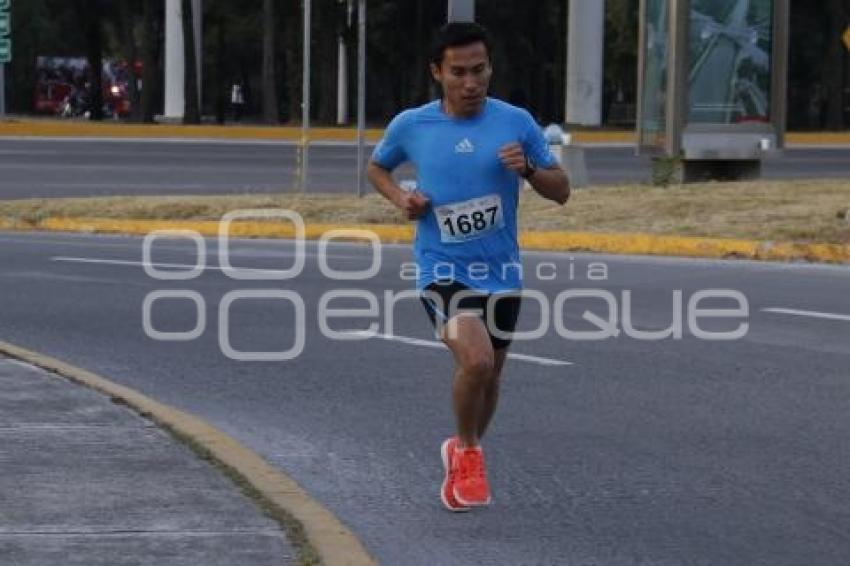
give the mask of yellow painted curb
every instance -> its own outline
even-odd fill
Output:
[[[587,251],[626,255],[655,255],[712,258],[732,258],[779,261],[792,261],[801,260],[830,263],[850,263],[850,245],[810,243],[788,243],[733,239],[687,237],[636,233],[632,234],[544,232],[522,232],[519,237],[521,246],[531,249],[571,251]]]
[[[197,417],[154,400],[132,389],[115,383],[94,373],[71,365],[51,357],[0,341],[0,353],[56,373],[74,382],[88,387],[124,402],[140,414],[191,439],[209,452],[213,458],[239,474],[269,501],[290,514],[302,524],[309,540],[325,565],[372,565],[377,563],[366,551],[360,542],[342,523],[320,504],[311,498],[297,483],[231,437]]]
[[[0,122],[0,136],[72,137],[165,138],[231,139],[254,140],[277,140],[300,141],[302,134],[299,126],[200,125],[162,124],[145,124],[43,119],[7,119]],[[826,145],[850,145],[850,131],[836,132],[788,132],[785,139],[789,144]],[[582,130],[570,132],[577,143],[635,143],[636,132],[628,130]],[[310,129],[310,141],[355,141],[355,129],[344,127],[319,127]],[[382,137],[384,130],[380,128],[366,129],[366,140],[376,142]]]
[[[271,126],[236,126],[163,124],[138,124],[80,121],[38,120],[9,120],[0,122],[0,136],[68,137],[160,138],[237,139],[300,141],[302,136],[301,127]],[[313,141],[355,141],[356,130],[348,128],[311,128],[309,138]],[[367,141],[378,141],[383,134],[383,129],[367,129],[366,136]]]
[[[271,140],[300,141],[302,134],[300,127],[284,126],[238,126],[163,124],[147,124],[49,120],[23,120],[0,121],[0,136],[51,137],[74,137],[161,138]],[[632,143],[636,139],[633,131],[577,131],[572,134],[577,143]],[[352,142],[356,140],[356,129],[341,127],[318,127],[310,129],[310,141],[335,141]],[[384,134],[384,128],[369,128],[365,134],[367,141],[378,142]]]
[[[822,145],[850,145],[850,132],[790,132],[786,134],[786,142],[793,145],[799,144]]]
[[[14,229],[101,233],[115,233],[145,235],[156,230],[192,230],[203,236],[214,237],[219,235],[220,221],[184,221],[91,219],[79,218],[46,218],[34,224],[23,226],[15,226],[7,221],[0,221],[0,229]],[[413,225],[388,225],[356,224],[348,225],[320,224],[307,224],[305,228],[305,238],[313,240],[332,230],[351,230],[370,231],[376,233],[384,243],[407,243],[412,241],[414,234]],[[246,238],[294,238],[296,234],[294,227],[288,223],[280,223],[249,221],[233,221],[228,232],[231,237]]]
[[[526,249],[550,251],[582,251],[626,255],[656,255],[713,258],[732,258],[783,261],[806,261],[832,263],[850,263],[850,245],[819,243],[776,242],[734,239],[691,237],[634,233],[630,234],[581,232],[524,231],[519,234],[520,245]],[[203,236],[215,237],[219,234],[220,221],[119,220],[91,218],[47,218],[34,223],[19,223],[0,218],[0,230],[37,230],[145,235],[155,230],[192,230]],[[305,231],[306,239],[318,239],[331,230],[356,230],[373,232],[384,243],[411,243],[416,231],[412,224],[398,225],[360,224],[355,225],[307,224]],[[233,221],[229,231],[230,236],[246,238],[295,238],[295,230],[291,224],[250,221]]]

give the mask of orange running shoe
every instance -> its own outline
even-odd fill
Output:
[[[456,499],[460,504],[468,506],[484,506],[490,503],[490,491],[486,475],[483,452],[480,446],[472,448],[456,448],[455,453],[455,458],[452,466],[455,470],[454,488],[453,493]]]
[[[470,507],[460,504],[454,496],[454,484],[456,476],[456,471],[453,465],[458,441],[458,437],[451,437],[443,442],[441,449],[442,460],[445,472],[440,494],[442,502],[447,509],[453,512],[464,512],[469,511]]]

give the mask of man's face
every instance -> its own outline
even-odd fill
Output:
[[[492,71],[486,47],[483,42],[477,42],[468,45],[448,48],[444,51],[443,59],[440,65],[431,64],[431,70],[433,78],[442,85],[444,97],[449,111],[462,116],[471,116],[479,112],[486,98]]]

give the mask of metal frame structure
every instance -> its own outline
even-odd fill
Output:
[[[644,143],[646,112],[645,88],[647,55],[647,0],[640,0],[640,18],[638,68],[638,105],[637,138],[638,151],[643,150],[653,154],[682,158],[685,163],[737,162],[758,163],[766,153],[783,148],[786,124],[786,104],[790,0],[773,0],[769,121],[765,123],[751,122],[732,124],[688,123],[689,99],[688,68],[691,0],[666,0],[667,17],[666,106],[663,144],[653,145]]]

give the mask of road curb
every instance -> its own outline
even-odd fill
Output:
[[[552,231],[522,231],[519,236],[520,246],[528,250],[593,252],[626,255],[654,255],[724,259],[728,258],[779,261],[802,261],[832,263],[850,263],[850,245],[821,243],[800,243],[628,233],[557,232]],[[28,223],[0,219],[0,229],[26,231],[54,231],[145,235],[156,230],[190,230],[209,237],[218,236],[221,223],[215,220],[205,221],[123,220],[91,218],[56,218],[51,217]],[[389,225],[367,224],[348,225],[326,224],[308,224],[305,228],[304,238],[314,240],[333,230],[366,231],[376,234],[383,243],[411,243],[415,235],[414,225]],[[229,236],[244,238],[295,238],[296,234],[293,225],[264,222],[235,221],[230,225]],[[349,239],[362,239],[351,233]]]
[[[92,372],[71,365],[56,359],[0,340],[0,353],[55,373],[73,382],[90,388],[124,403],[143,416],[189,440],[204,449],[214,461],[230,470],[250,484],[270,504],[279,508],[296,519],[303,527],[310,543],[319,555],[324,565],[373,565],[377,563],[367,552],[360,541],[337,518],[305,492],[296,482],[234,439],[196,416],[168,406],[125,386],[117,384]]]
[[[275,126],[238,126],[163,124],[136,124],[82,121],[28,120],[23,119],[0,121],[0,137],[28,137],[121,138],[172,138],[195,139],[272,140],[300,141],[302,137],[301,127]],[[355,141],[356,130],[344,128],[322,128],[310,128],[310,141]],[[368,141],[378,141],[383,134],[383,129],[366,129],[365,136]]]
[[[13,119],[0,120],[0,137],[63,137],[118,138],[167,138],[200,139],[269,140],[301,141],[302,136],[301,128],[296,126],[220,125],[149,124],[96,122],[75,120]],[[850,131],[844,132],[790,132],[786,134],[786,142],[791,145],[832,146],[850,146]],[[635,132],[627,130],[579,130],[570,132],[577,144],[634,144],[636,139]],[[356,131],[352,128],[331,127],[310,128],[310,141],[326,141],[355,142]],[[383,136],[384,128],[369,128],[364,135],[369,142],[377,142]]]

